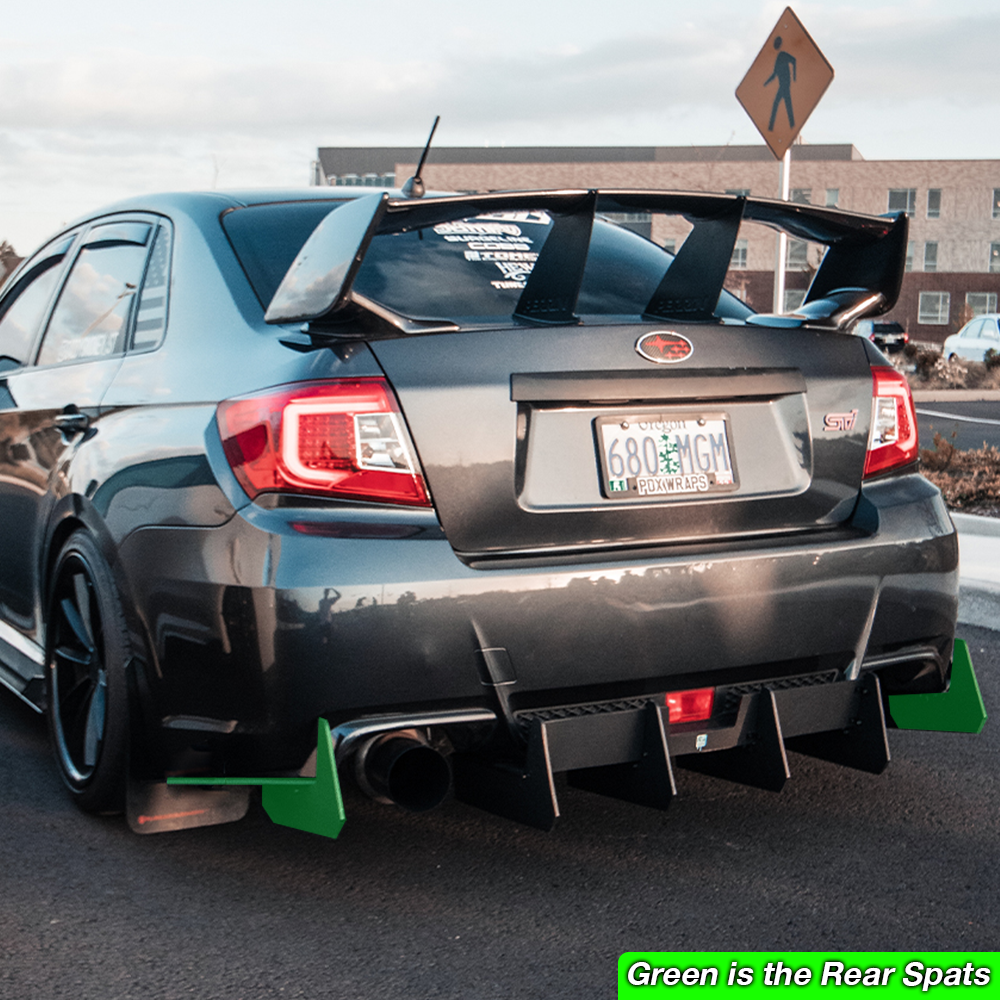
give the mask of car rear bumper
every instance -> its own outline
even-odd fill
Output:
[[[121,556],[147,636],[149,662],[143,671],[147,718],[169,748],[199,748],[233,769],[297,769],[314,743],[315,719],[325,715],[334,726],[369,716],[471,709],[492,710],[517,738],[550,711],[579,705],[631,709],[666,691],[712,685],[734,696],[857,680],[875,669],[889,693],[941,690],[946,683],[957,609],[958,541],[939,493],[915,473],[868,483],[851,523],[828,532],[754,540],[733,554],[733,544],[610,553],[574,563],[565,556],[526,556],[470,566],[459,560],[433,523],[416,512],[348,512],[250,507],[222,527],[141,529],[121,546]]]

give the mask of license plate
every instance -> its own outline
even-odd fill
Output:
[[[739,485],[730,441],[728,417],[723,413],[681,414],[646,413],[637,415],[600,417],[595,423],[601,467],[603,496],[612,499],[624,499],[687,496],[732,491]]]

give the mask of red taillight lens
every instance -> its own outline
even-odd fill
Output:
[[[675,724],[685,722],[706,720],[711,717],[714,701],[714,688],[695,689],[668,693],[666,697],[666,704],[669,710],[669,724]]]
[[[918,457],[918,431],[915,411],[911,392],[905,377],[894,368],[885,366],[872,367],[873,387],[872,419],[864,471],[865,477],[912,463]]]
[[[428,492],[396,400],[385,380],[377,378],[337,380],[280,387],[260,396],[225,401],[218,406],[217,419],[225,454],[239,482],[251,499],[264,492],[291,492],[412,505],[431,506]]]

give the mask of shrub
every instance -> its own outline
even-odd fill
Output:
[[[996,507],[1000,498],[1000,449],[985,444],[981,449],[961,450],[954,446],[954,433],[950,441],[937,432],[934,437],[934,448],[921,450],[921,462],[923,474],[941,489],[948,506],[955,509],[985,508],[992,509]]]
[[[942,355],[940,351],[922,349],[918,349],[915,354],[914,361],[916,372],[921,379],[926,380],[932,375],[938,362],[942,360]]]

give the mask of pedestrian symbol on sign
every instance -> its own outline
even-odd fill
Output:
[[[773,131],[778,110],[779,104],[784,101],[790,129],[795,129],[795,123],[791,92],[791,83],[796,80],[796,58],[785,51],[781,51],[782,41],[781,35],[774,39],[773,46],[775,50],[779,50],[774,65],[773,71],[764,84],[765,87],[775,80],[779,82],[771,113],[768,131]]]

